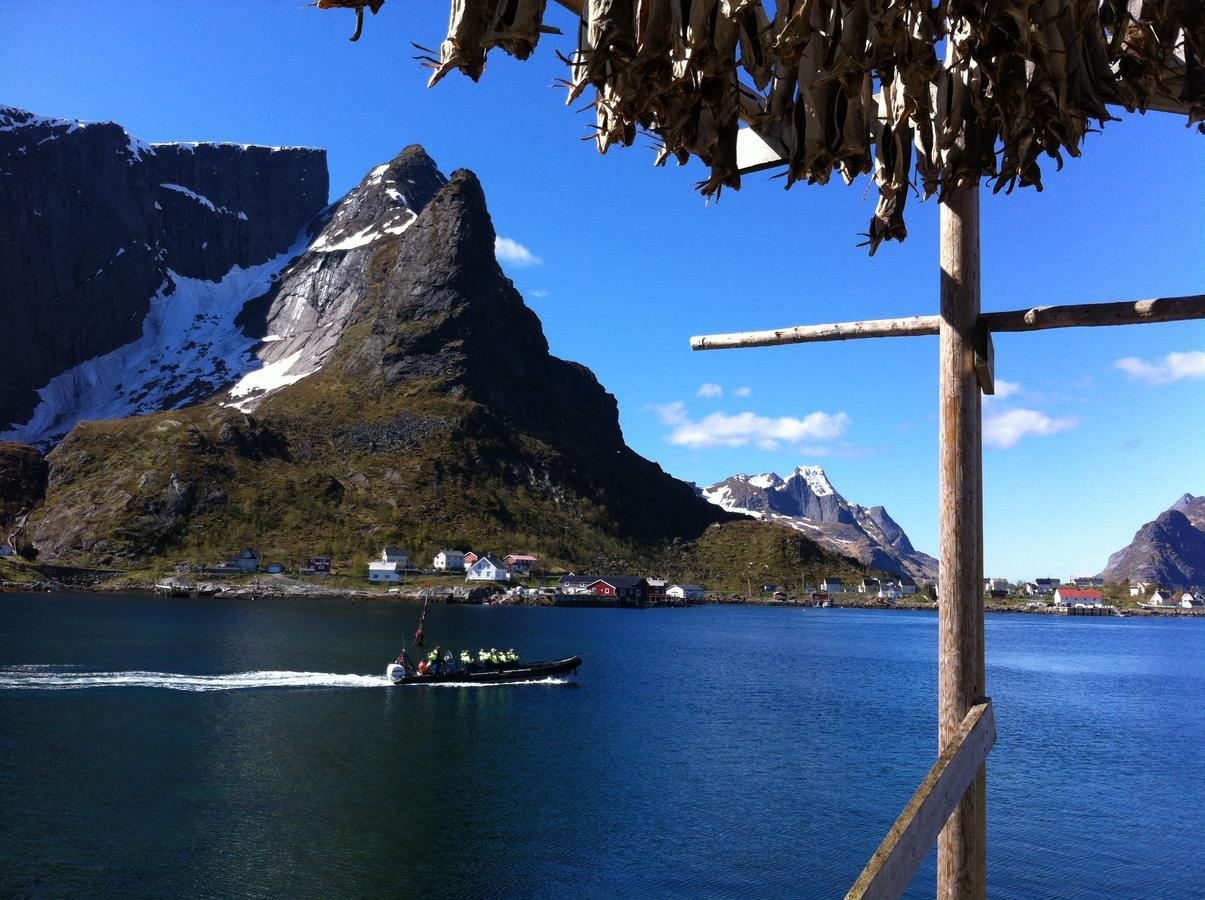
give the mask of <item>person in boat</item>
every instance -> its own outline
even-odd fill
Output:
[[[428,654],[426,661],[428,673],[437,675],[442,673],[443,669],[443,656],[441,647],[438,646]]]

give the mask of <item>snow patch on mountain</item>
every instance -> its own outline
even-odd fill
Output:
[[[793,528],[830,549],[855,557],[867,565],[920,579],[936,578],[937,560],[913,548],[906,535],[881,506],[869,508],[850,503],[837,492],[821,466],[797,466],[785,480],[774,472],[755,475],[739,474],[699,491],[702,496],[722,509]]]
[[[140,338],[55,376],[38,394],[40,400],[29,421],[0,434],[6,440],[44,445],[62,438],[80,420],[112,419],[179,407],[204,399],[228,383],[264,365],[253,353],[259,339],[248,337],[234,322],[248,301],[264,295],[290,262],[304,250],[309,238],[303,233],[295,247],[261,265],[245,268],[233,267],[218,282],[182,276],[169,269],[167,279],[152,298]]]
[[[209,198],[195,192],[188,188],[181,185],[170,183],[162,183],[158,187],[182,194],[215,213],[237,216],[241,221],[247,221],[248,217],[245,212],[232,210],[221,206],[216,206]]]
[[[794,471],[795,475],[804,479],[808,486],[817,497],[829,496],[836,493],[821,466],[798,466]]]

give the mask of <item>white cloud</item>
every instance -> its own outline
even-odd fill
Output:
[[[527,294],[537,299],[544,298],[549,296],[549,291],[541,289],[534,289],[526,292]]]
[[[717,398],[722,396],[723,390],[720,385],[711,383],[705,383],[700,386],[696,394],[697,397],[704,398]]]
[[[1114,366],[1134,379],[1150,385],[1161,385],[1185,379],[1205,378],[1205,351],[1170,352],[1161,360],[1148,362],[1135,357],[1127,357],[1116,360]]]
[[[517,241],[497,235],[495,246],[496,257],[502,262],[518,267],[530,267],[542,264],[543,260],[534,254],[526,247]]]
[[[992,396],[1001,399],[1011,396],[1019,391],[1021,386],[1019,383],[1002,380],[995,380],[995,392]]]
[[[751,388],[747,386],[737,387],[733,392],[734,396],[741,397],[749,397],[752,392]]]
[[[668,437],[670,443],[695,449],[718,447],[743,447],[751,444],[767,451],[778,450],[782,443],[795,444],[810,441],[830,441],[844,436],[851,422],[850,416],[843,412],[832,414],[816,411],[801,418],[787,417],[771,418],[748,412],[734,414],[712,413],[699,420],[693,420],[686,411],[684,402],[678,401],[654,407],[662,423],[673,427]]]
[[[987,415],[984,421],[984,442],[991,446],[1002,448],[1010,448],[1025,436],[1043,436],[1055,434],[1072,428],[1079,424],[1079,418],[1073,416],[1054,418],[1033,409],[1018,408]]]

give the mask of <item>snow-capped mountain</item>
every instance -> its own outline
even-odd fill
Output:
[[[254,342],[231,325],[246,301],[264,293],[304,240],[306,225],[326,206],[328,182],[324,150],[211,143],[150,144],[132,137],[120,125],[49,118],[0,105],[0,269],[0,308],[5,312],[0,333],[0,437],[46,444],[61,437],[78,419],[107,417],[176,406],[205,396],[257,366],[247,355]]]
[[[368,265],[379,239],[404,232],[447,180],[421,148],[409,147],[392,162],[376,167],[346,197],[326,208],[327,176],[324,151],[222,144],[149,144],[132,137],[115,124],[52,119],[0,106],[0,221],[19,240],[0,252],[7,274],[5,308],[13,311],[12,352],[0,359],[0,379],[14,390],[0,401],[0,438],[46,446],[62,438],[79,420],[116,418],[183,406],[223,393],[223,402],[248,412],[268,393],[316,372],[328,357],[369,287]]]
[[[829,549],[847,555],[876,568],[925,580],[936,579],[938,560],[915,549],[903,530],[880,505],[869,508],[850,503],[834,489],[821,466],[799,466],[785,479],[775,473],[756,475],[738,474],[704,489],[701,494],[711,502],[727,510],[792,527]]]

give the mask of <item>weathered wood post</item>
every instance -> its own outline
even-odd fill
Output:
[[[973,364],[980,304],[979,187],[975,184],[949,190],[940,208],[941,236],[940,336],[939,363],[940,378],[939,475],[940,512],[939,621],[939,753],[955,738],[968,711],[985,693],[982,580],[982,500],[981,395]],[[937,898],[983,898],[986,890],[986,769],[982,767],[938,838]]]

